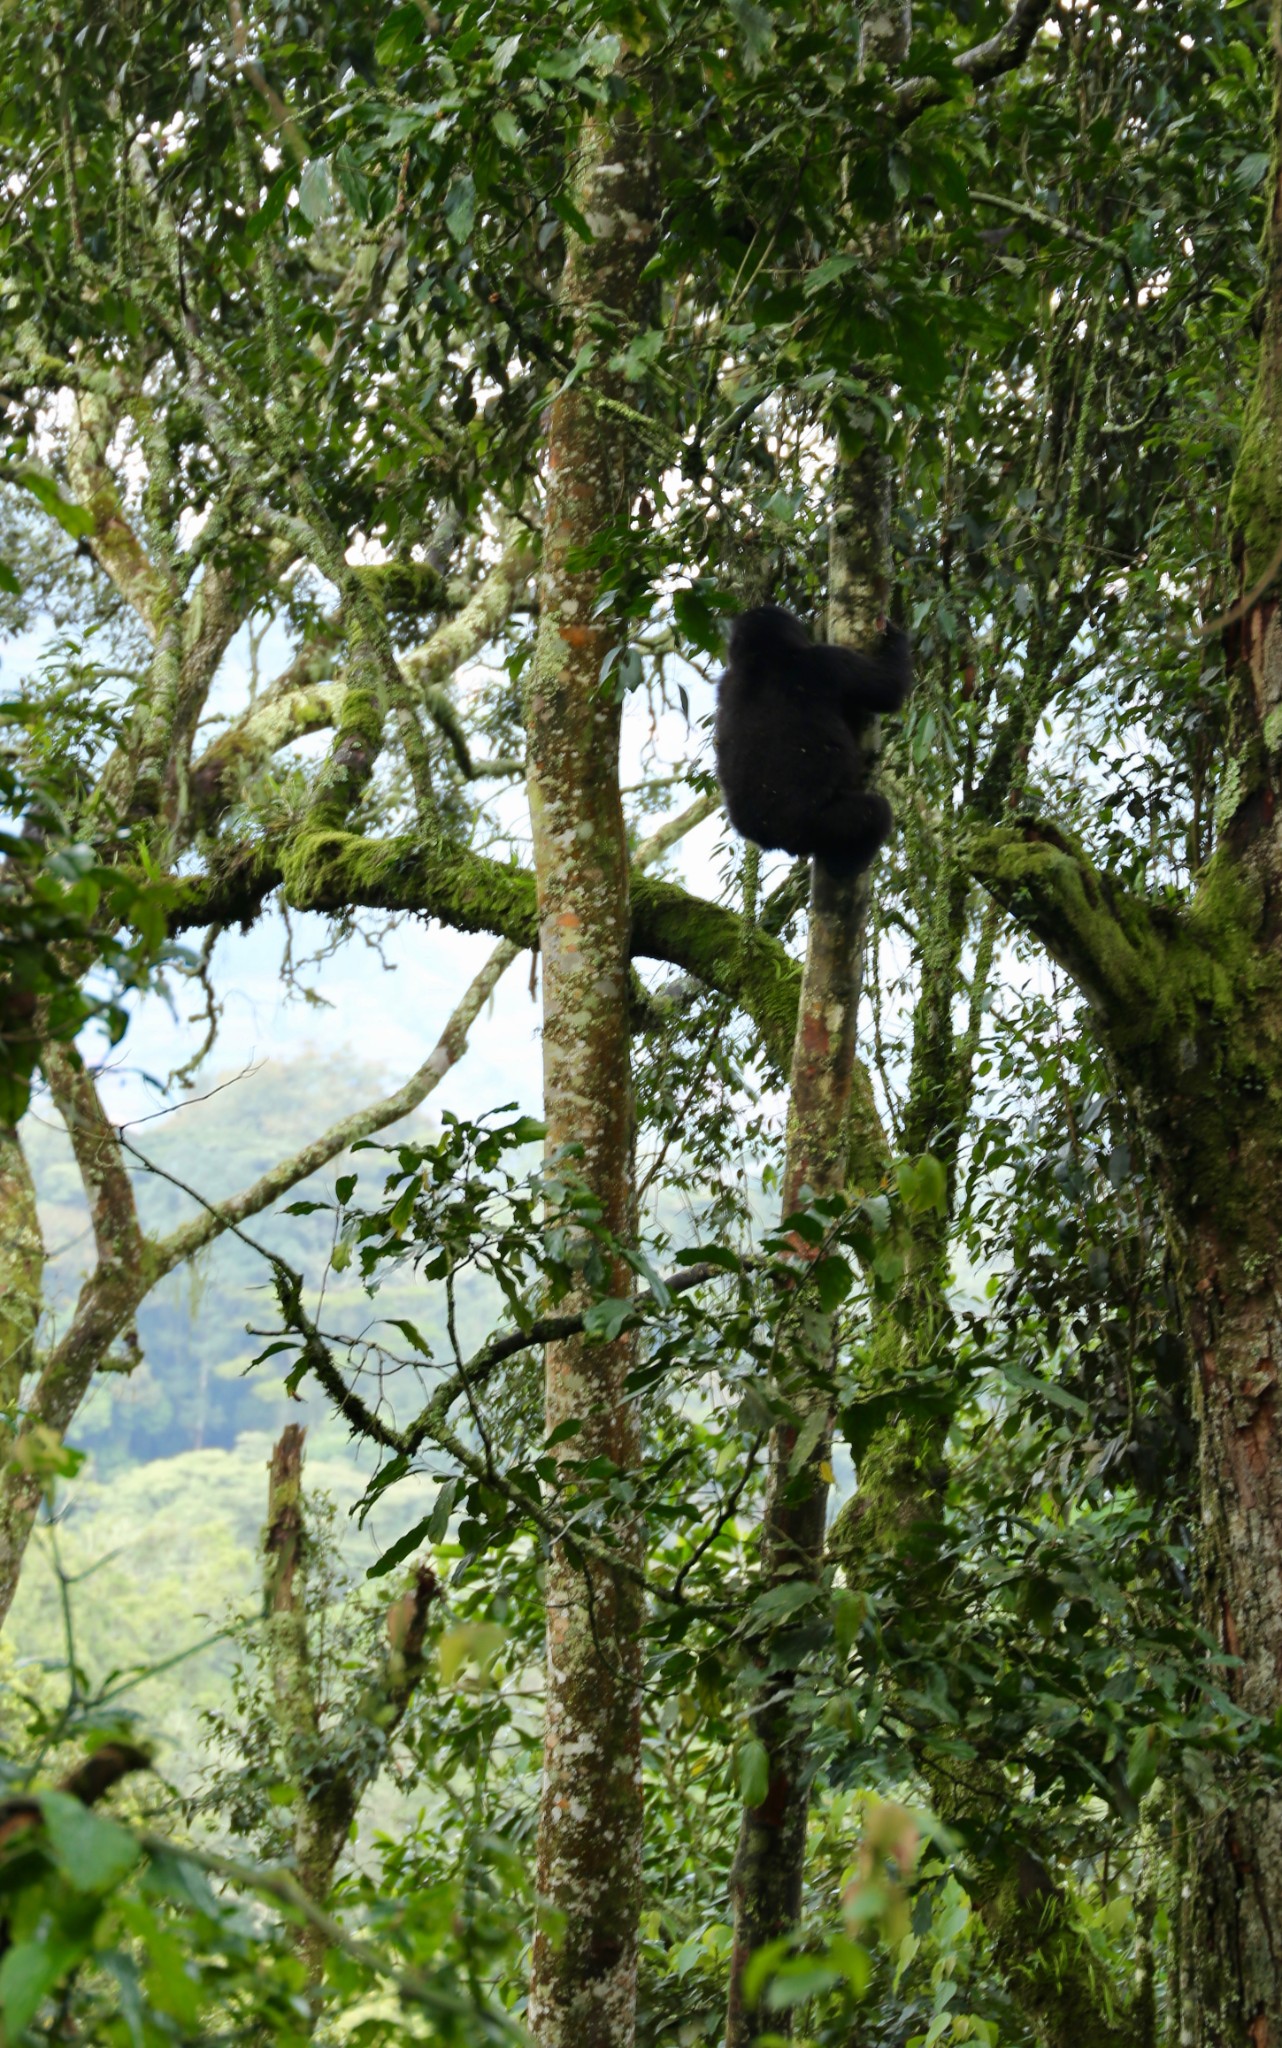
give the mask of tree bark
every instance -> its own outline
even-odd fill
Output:
[[[1247,1277],[1217,1220],[1206,1219],[1188,1236],[1186,1293],[1196,1357],[1202,1482],[1202,1566],[1210,1619],[1227,1654],[1242,1661],[1229,1674],[1229,1688],[1239,1705],[1267,1722],[1275,1716],[1282,1682],[1282,1425],[1277,1398],[1282,1362],[1282,1268]],[[1184,2011],[1185,2037],[1198,2048],[1221,2048],[1240,2040],[1256,2048],[1275,2048],[1282,2039],[1282,1798],[1271,1783],[1232,1797],[1215,1816],[1191,1815],[1189,1872],[1183,1938],[1192,1959],[1193,1994]]]
[[[620,399],[613,376],[591,369],[551,402],[547,442],[548,485],[539,632],[527,704],[530,796],[542,964],[544,1100],[549,1162],[575,1148],[566,1166],[596,1197],[604,1228],[623,1241],[634,1232],[633,1115],[629,1025],[630,893],[618,764],[621,707],[616,687],[600,673],[616,630],[596,613],[600,572],[582,564],[627,521],[636,434],[608,409]],[[534,1945],[529,2025],[542,2048],[625,2048],[634,2038],[642,1834],[640,1719],[641,1602],[635,1583],[556,1547],[549,1561],[543,1779],[537,1857],[540,1918]],[[578,202],[594,240],[572,244],[561,289],[581,347],[605,318],[617,333],[633,322],[653,233],[646,137],[624,120],[609,128],[598,120],[587,127],[578,172]],[[606,1345],[572,1339],[546,1347],[546,1415],[549,1432],[574,1419],[582,1428],[556,1450],[569,1490],[577,1462],[606,1458],[623,1473],[637,1469],[641,1451],[638,1416],[625,1388],[633,1347],[626,1336]],[[640,1517],[613,1514],[608,1532],[623,1564],[639,1568],[644,1554]],[[606,1290],[620,1299],[631,1292],[630,1269],[614,1256]],[[573,1289],[564,1306],[572,1313],[593,1298],[587,1287]]]
[[[1200,1554],[1208,1622],[1231,1661],[1224,1687],[1245,1712],[1272,1721],[1282,1680],[1282,1436],[1277,1399],[1282,1342],[1277,1159],[1282,1153],[1282,984],[1267,849],[1254,842],[1239,856],[1222,847],[1185,914],[1128,897],[1053,830],[1032,825],[976,841],[976,867],[1007,906],[1033,929],[1092,1001],[1119,1079],[1136,1113],[1164,1204],[1178,1290],[1194,1361],[1201,1504]],[[1277,2048],[1282,2041],[1282,1798],[1273,1779],[1249,1770],[1249,1757],[1220,1783],[1216,1799],[1183,1815],[1184,1870],[1179,1957],[1181,2048]],[[1262,666],[1247,671],[1252,697],[1269,689],[1270,643],[1282,654],[1282,621],[1270,604],[1247,638]],[[1254,813],[1266,830],[1272,807],[1259,802]]]
[[[867,903],[867,876],[838,882],[817,861],[812,867],[808,944],[792,1059],[783,1204],[785,1218],[808,1200],[845,1188],[849,1165],[849,1129],[856,1026]],[[760,1646],[769,1676],[749,1715],[752,1737],[765,1748],[769,1773],[764,1800],[744,1809],[731,1880],[734,1928],[726,2028],[726,2048],[745,2048],[763,2031],[788,2031],[788,2017],[747,2005],[743,1979],[753,1951],[794,1931],[800,1916],[811,1783],[804,1732],[797,1727],[791,1703],[796,1673],[787,1666],[785,1642],[771,1637]],[[825,1394],[813,1384],[809,1369],[832,1354],[831,1319],[808,1317],[804,1349],[781,1393],[788,1411],[772,1430],[762,1542],[762,1575],[765,1586],[822,1574],[829,1489],[831,1423]],[[869,449],[858,464],[839,464],[830,543],[830,637],[837,642],[869,644],[888,595],[888,483],[884,462]],[[876,735],[869,745],[867,773],[876,770]]]
[[[19,1133],[13,1126],[0,1126],[0,1447],[12,1440],[23,1383],[31,1364],[32,1344],[40,1312],[45,1254],[32,1176]]]

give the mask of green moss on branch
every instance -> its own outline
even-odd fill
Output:
[[[1015,827],[973,831],[965,849],[971,874],[987,887],[1013,918],[1033,931],[1051,955],[1072,977],[1094,1008],[1115,1020],[1129,1011],[1148,1019],[1167,996],[1167,952],[1150,907],[1141,899],[1127,894],[1094,868],[1078,845],[1056,827],[1030,819]]]
[[[271,890],[280,885],[294,909],[336,912],[363,907],[419,912],[463,931],[488,932],[524,948],[536,944],[538,926],[534,876],[527,870],[487,859],[453,843],[410,835],[372,841],[339,829],[305,829],[282,851],[256,848],[223,860],[204,877],[179,879],[169,925],[174,932],[210,923],[251,923]],[[786,1068],[796,1021],[801,970],[779,941],[757,926],[746,933],[739,913],[691,895],[674,884],[635,871],[632,882],[632,954],[665,962],[732,996],[757,1023],[773,1059]]]

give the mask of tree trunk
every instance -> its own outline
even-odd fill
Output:
[[[808,943],[792,1062],[783,1204],[785,1218],[807,1200],[845,1188],[849,1164],[849,1119],[868,877],[838,882],[817,862],[813,865]],[[745,2048],[764,2029],[776,2034],[788,2028],[787,2016],[747,2006],[743,1977],[753,1951],[794,1931],[800,1915],[811,1784],[804,1731],[796,1726],[791,1704],[796,1675],[781,1660],[782,1643],[768,1639],[761,1647],[770,1677],[750,1715],[751,1736],[765,1748],[769,1773],[765,1799],[744,1809],[731,1881],[735,1926],[726,2025],[726,2048]],[[825,1395],[808,1381],[807,1366],[832,1351],[831,1320],[814,1316],[792,1383],[779,1389],[789,1412],[772,1430],[762,1544],[762,1578],[766,1586],[822,1573],[830,1476],[830,1422]],[[868,644],[888,593],[887,491],[885,467],[870,451],[858,466],[840,465],[831,534],[830,631],[834,641]],[[793,1463],[802,1436],[809,1445],[796,1472]],[[868,771],[875,769],[876,737],[869,748]]]
[[[1282,1361],[1282,1273],[1277,1264],[1247,1281],[1232,1253],[1213,1224],[1203,1223],[1188,1241],[1189,1289],[1200,1425],[1203,1578],[1211,1617],[1225,1651],[1241,1661],[1227,1683],[1238,1705],[1268,1721],[1275,1717],[1282,1688],[1282,1423],[1277,1400]],[[1193,1816],[1185,1941],[1190,1948],[1194,1991],[1184,2037],[1198,2048],[1222,2048],[1239,2041],[1266,2048],[1282,2043],[1282,1795],[1271,1785],[1235,1797],[1215,1816]]]
[[[1233,1299],[1224,1297],[1215,1231],[1200,1228],[1189,1250],[1203,1277],[1192,1293],[1202,1460],[1202,1562],[1208,1602],[1226,1652],[1242,1660],[1230,1681],[1237,1704],[1268,1721],[1276,1713],[1282,1680],[1282,1418],[1278,1413],[1278,1379],[1282,1370],[1282,1271]],[[1194,2009],[1186,2015],[1186,2037],[1198,2048],[1227,2048],[1236,2042],[1271,2048],[1282,2041],[1282,1799],[1275,1788],[1264,1788],[1207,1819],[1199,1814],[1190,1833],[1190,1908],[1183,1933],[1192,1954]]]
[[[302,1470],[305,1429],[288,1424],[275,1445],[269,1467],[268,1513],[264,1536],[265,1656],[270,1680],[284,1776],[295,1792],[294,1859],[299,1883],[309,1899],[323,1907],[362,1800],[405,1713],[424,1668],[423,1648],[429,1609],[438,1589],[431,1567],[419,1563],[411,1582],[387,1610],[387,1649],[349,1709],[335,1725],[323,1727],[309,1637],[307,1538],[304,1524]],[[295,1944],[308,1972],[308,1994],[313,2022],[320,2014],[322,1977],[328,1944],[324,1930],[308,1919],[296,1927]],[[371,1728],[379,1731],[378,1746],[368,1740]]]
[[[42,1052],[42,1063],[55,1104],[65,1122],[90,1210],[97,1256],[94,1271],[81,1288],[71,1329],[43,1363],[0,1483],[0,1627],[7,1617],[15,1595],[23,1561],[47,1481],[48,1439],[63,1438],[110,1343],[136,1305],[147,1257],[138,1223],[131,1184],[121,1154],[116,1130],[104,1112],[94,1079],[67,1047],[50,1042]],[[6,1158],[11,1170],[8,1189],[29,1229],[35,1217],[33,1188],[23,1190],[17,1150],[11,1148]],[[34,1326],[39,1304],[18,1308],[19,1317]],[[36,1237],[27,1247],[26,1264],[34,1279]],[[17,1241],[10,1248],[10,1260],[21,1255]]]
[[[633,1118],[628,1001],[630,934],[629,868],[618,772],[621,707],[616,686],[600,672],[618,629],[597,614],[599,571],[581,564],[627,521],[636,433],[624,419],[616,378],[592,369],[552,401],[548,434],[548,483],[539,633],[528,697],[529,784],[543,971],[544,1104],[549,1161],[576,1147],[567,1167],[597,1198],[604,1228],[623,1241],[634,1232]],[[617,1576],[553,1549],[547,1577],[547,1656],[543,1780],[537,1858],[540,1919],[534,1946],[529,2025],[542,2048],[626,2048],[634,2036],[642,1835],[640,1723],[641,1599],[634,1577],[644,1558],[642,1521],[625,1513],[610,1520],[622,1570]],[[607,320],[623,339],[635,316],[652,235],[649,171],[643,134],[624,123],[589,126],[579,167],[577,200],[595,239],[572,244],[562,289],[582,345]],[[561,1342],[546,1351],[546,1418],[550,1433],[573,1418],[582,1428],[556,1450],[569,1491],[577,1462],[605,1458],[624,1473],[640,1465],[641,1441],[636,1407],[624,1389],[633,1349],[626,1335],[611,1343]],[[619,1299],[631,1293],[631,1270],[616,1256],[606,1290]],[[588,1305],[593,1292],[585,1285],[565,1299],[567,1313]]]
[[[32,1344],[40,1312],[45,1254],[32,1178],[19,1133],[13,1126],[0,1126],[0,1446],[11,1441],[23,1384],[31,1364]]]

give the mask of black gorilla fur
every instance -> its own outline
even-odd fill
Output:
[[[727,666],[719,685],[715,735],[718,773],[728,815],[736,830],[765,849],[780,848],[796,856],[817,857],[836,876],[853,876],[867,867],[892,828],[892,812],[883,795],[859,787],[861,735],[872,715],[901,707],[913,681],[909,643],[905,632],[888,624],[877,651],[871,655],[838,646],[813,643],[801,622],[784,608],[769,603],[742,614],[731,628]]]

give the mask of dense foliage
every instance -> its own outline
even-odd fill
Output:
[[[724,2032],[738,1825],[774,1782],[756,1705],[775,1683],[804,1756],[810,1805],[800,1917],[745,1967],[754,2026],[828,2044],[1175,2042],[1207,1966],[1180,1899],[1226,1811],[1272,1812],[1280,1736],[1207,1587],[1194,1294],[1170,1133],[1145,1097],[1139,1011],[1177,1002],[1178,958],[1129,982],[1091,917],[1165,945],[1242,826],[1234,639],[1204,628],[1240,587],[1230,493],[1268,266],[1258,243],[1270,165],[1266,25],[1256,4],[965,4],[858,10],[817,0],[138,9],[16,1],[0,26],[0,488],[3,623],[38,639],[5,703],[0,901],[0,1207],[4,1220],[2,1593],[23,1662],[11,1672],[0,1832],[0,2011],[9,2041],[502,2040],[523,2032],[530,1942],[565,1936],[535,1874],[550,1559],[580,1575],[589,1616],[624,1581],[644,1594],[639,2039],[689,2044]],[[880,768],[899,820],[868,914],[848,1186],[779,1215],[808,877],[704,832],[687,888],[681,843],[716,812],[705,718],[726,615],[769,594],[813,615],[833,599],[835,476],[884,480],[887,545],[919,679]],[[609,1226],[589,1147],[550,1150],[533,1101],[417,1117],[543,910],[522,794],[550,588],[540,561],[556,411],[578,393],[607,453],[627,444],[611,518],[567,549],[608,640],[597,687],[623,714],[631,929],[636,1158],[628,1231]],[[162,972],[208,1033],[176,1048],[171,1099],[213,1077],[238,939],[273,903],[324,917],[337,950],[405,915],[500,942],[411,1080],[358,1108],[366,1071],[281,1069],[143,1143],[104,1110],[89,1020],[144,1016]],[[286,1427],[275,1447],[259,1565],[220,1535],[219,1645],[182,1758],[153,1750],[138,1669],[201,1638],[193,1587],[86,1575],[111,1506],[76,1524],[76,1489],[241,1433],[268,1385],[307,1414],[361,1533],[337,1526]],[[604,132],[618,151],[622,215],[654,244],[630,296],[574,295],[575,261],[614,230],[583,211],[582,167]],[[784,1492],[814,1467],[840,1498],[819,1572],[774,1570],[762,1518],[777,1444]],[[590,1365],[626,1339],[638,1459],[599,1450]],[[545,1429],[540,1350],[582,1337],[583,1411]],[[93,1234],[74,1304],[44,1270],[40,1208]],[[1215,1070],[1244,1130],[1273,1085],[1256,1042]],[[76,1769],[116,1745],[135,1756],[110,1814],[74,1791]],[[33,1076],[68,1131],[81,1194],[23,1114]],[[175,1276],[221,1239],[226,1260],[187,1322]],[[1214,987],[1267,983],[1233,954]],[[187,1536],[202,1537],[206,1503],[187,1479]],[[72,1503],[41,1564],[28,1540]]]

